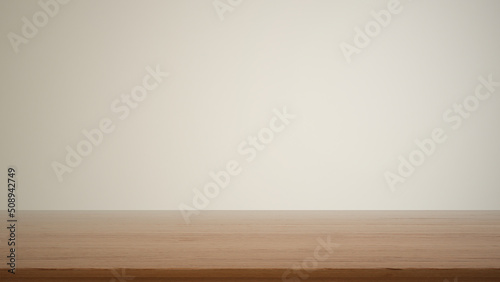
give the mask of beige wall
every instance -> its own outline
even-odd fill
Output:
[[[220,0],[216,9],[212,0],[144,1],[72,1],[68,3],[41,1],[50,4],[44,8],[36,1],[0,1],[0,69],[0,154],[2,187],[6,186],[6,171],[9,164],[18,167],[18,209],[177,209],[181,206],[208,209],[498,209],[500,194],[500,87],[483,82],[491,74],[493,81],[500,81],[500,1],[334,1]],[[423,157],[423,163],[405,176],[398,172],[400,154],[404,159]],[[229,169],[230,183],[217,192],[209,173]],[[90,143],[81,130],[94,131],[92,150],[86,157],[66,159],[68,147],[86,153]],[[356,32],[356,26],[363,30],[367,25],[374,34],[368,39]],[[397,182],[392,189],[386,179],[388,171],[405,183]],[[427,139],[427,156],[413,141]],[[6,189],[0,189],[0,208],[6,209]],[[251,147],[248,136],[260,133],[257,147]],[[130,98],[132,91],[139,102],[121,100],[123,94]],[[465,103],[462,117],[452,106]]]

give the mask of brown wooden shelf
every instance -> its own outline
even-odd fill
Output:
[[[199,215],[193,216],[191,224],[185,224],[179,211],[19,211],[16,232],[17,239],[16,252],[16,275],[8,274],[6,263],[8,229],[2,228],[0,253],[2,258],[0,277],[2,281],[250,281],[281,281],[285,272],[286,281],[433,281],[437,282],[488,281],[500,281],[500,211],[201,211]],[[331,243],[326,247],[320,247],[329,239]],[[290,269],[298,265],[299,272]],[[4,211],[3,218],[8,219]]]

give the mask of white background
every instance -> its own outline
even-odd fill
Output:
[[[18,168],[18,208],[26,210],[148,210],[177,209],[180,203],[192,205],[193,189],[201,189],[210,181],[209,172],[221,170],[229,160],[237,160],[243,169],[220,194],[211,200],[207,209],[284,209],[299,210],[376,209],[498,209],[500,205],[500,88],[455,130],[441,118],[445,111],[474,92],[479,76],[491,75],[500,82],[500,1],[401,1],[402,11],[348,63],[339,46],[343,42],[353,45],[355,27],[362,28],[373,19],[370,11],[386,10],[388,1],[309,1],[246,0],[219,18],[211,0],[143,1],[73,1],[60,7],[60,11],[15,53],[7,35],[11,32],[22,35],[23,17],[30,18],[41,9],[37,1],[0,1],[0,69],[0,158],[1,178],[0,208],[6,209],[7,166],[14,165]],[[384,176],[385,171],[397,172],[399,154],[407,157],[416,147],[413,140],[428,138],[435,127],[443,128],[449,138],[405,181],[391,191]],[[65,163],[66,146],[75,147],[84,137],[81,130],[96,128],[103,117],[110,117],[117,127],[60,183],[51,165],[54,161]],[[268,125],[274,110],[285,107],[297,117],[249,164],[237,151],[238,144]],[[171,74],[123,121],[109,109],[111,102],[141,83],[147,66],[156,67]]]

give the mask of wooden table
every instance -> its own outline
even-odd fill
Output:
[[[8,253],[6,221],[8,216],[3,212],[0,251],[1,258],[0,281],[101,281],[114,282],[135,281],[386,281],[431,281],[435,282],[500,281],[500,211],[203,211],[192,219],[191,225],[185,224],[179,211],[18,211],[16,227],[16,275],[7,273],[6,257]]]

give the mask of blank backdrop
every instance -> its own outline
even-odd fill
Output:
[[[181,203],[191,207],[196,194],[212,181],[209,173],[224,170],[228,162],[238,163],[240,172],[202,208],[207,209],[270,209],[317,210],[358,209],[498,209],[500,193],[500,89],[484,100],[454,129],[459,115],[453,112],[453,123],[442,118],[445,113],[474,93],[482,77],[500,81],[500,1],[400,1],[398,11],[382,24],[371,26],[373,38],[360,35],[377,15],[398,3],[389,1],[269,0],[74,1],[0,1],[0,69],[0,112],[2,185],[7,187],[6,170],[10,164],[17,168],[17,199],[20,210],[149,210],[178,209]],[[430,138],[435,128],[441,128],[446,136],[403,183],[398,182],[392,190],[386,179],[387,171],[398,175],[399,155],[406,159],[418,148],[414,140]],[[257,136],[283,109],[295,117],[260,150],[254,149],[255,159],[237,150],[249,136]],[[98,145],[73,168],[66,163],[67,146],[74,149],[86,138],[81,131],[96,129],[106,117],[114,131],[105,134]],[[155,88],[123,118],[112,106],[125,106],[120,98],[143,84],[143,79],[157,68],[170,76],[160,78]],[[59,180],[53,166],[56,162],[71,169]],[[6,209],[7,190],[2,188],[0,208]],[[348,44],[354,53],[346,57],[341,47]],[[33,24],[38,21],[37,31],[30,30],[23,18]],[[52,13],[44,23],[43,5]]]

